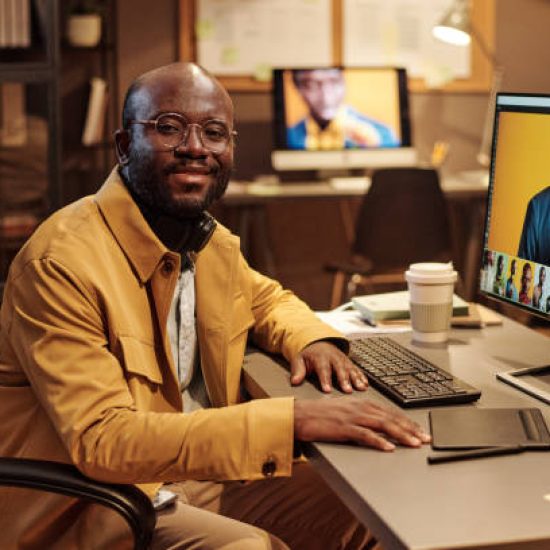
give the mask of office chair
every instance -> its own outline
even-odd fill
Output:
[[[435,169],[413,168],[386,168],[377,170],[373,173],[371,185],[364,197],[358,213],[350,261],[346,263],[332,262],[324,267],[334,274],[331,297],[331,308],[336,307],[356,293],[358,285],[364,286],[368,292],[373,292],[376,284],[405,286],[404,272],[411,263],[426,261],[448,261],[453,259],[446,200],[440,187],[438,173]]]
[[[151,501],[141,490],[131,485],[108,484],[95,481],[88,478],[81,473],[72,465],[40,460],[0,457],[0,485],[27,488],[58,493],[96,503],[110,508],[122,516],[133,532],[135,550],[144,550],[149,547],[156,521],[156,514]]]

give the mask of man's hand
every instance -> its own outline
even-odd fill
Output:
[[[391,451],[395,449],[394,441],[400,444],[412,447],[418,447],[431,441],[431,437],[421,429],[419,425],[408,418],[397,409],[384,407],[362,398],[341,397],[332,399],[304,400],[296,400],[294,410],[294,438],[303,441],[323,441],[352,442],[386,451]]]
[[[290,361],[291,385],[300,385],[308,374],[316,373],[322,390],[327,393],[332,391],[332,377],[335,376],[342,391],[350,393],[355,389],[363,391],[367,388],[368,384],[367,378],[363,373],[346,355],[330,342],[318,341],[309,345]]]

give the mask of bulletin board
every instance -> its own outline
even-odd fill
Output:
[[[231,91],[267,91],[271,89],[270,74],[271,66],[292,67],[341,65],[348,66],[404,66],[408,70],[410,91],[486,92],[491,88],[492,66],[491,61],[475,39],[467,48],[449,46],[431,39],[430,28],[448,8],[452,0],[179,0],[179,59],[198,62],[216,74],[225,86]],[[471,0],[471,21],[488,51],[494,52],[496,0]]]

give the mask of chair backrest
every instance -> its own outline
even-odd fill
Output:
[[[452,257],[452,252],[446,200],[440,187],[438,173],[435,169],[412,168],[386,168],[374,171],[371,185],[364,198],[358,214],[353,252],[369,259],[377,272],[392,269],[406,268],[410,263],[424,261],[449,261]]]

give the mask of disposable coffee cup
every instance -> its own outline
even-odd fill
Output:
[[[457,279],[457,273],[453,268],[452,263],[432,263],[412,263],[405,274],[408,285],[410,300],[410,311],[412,332],[414,341],[425,343],[435,343],[446,342],[448,338],[452,311],[452,305],[455,283]]]

